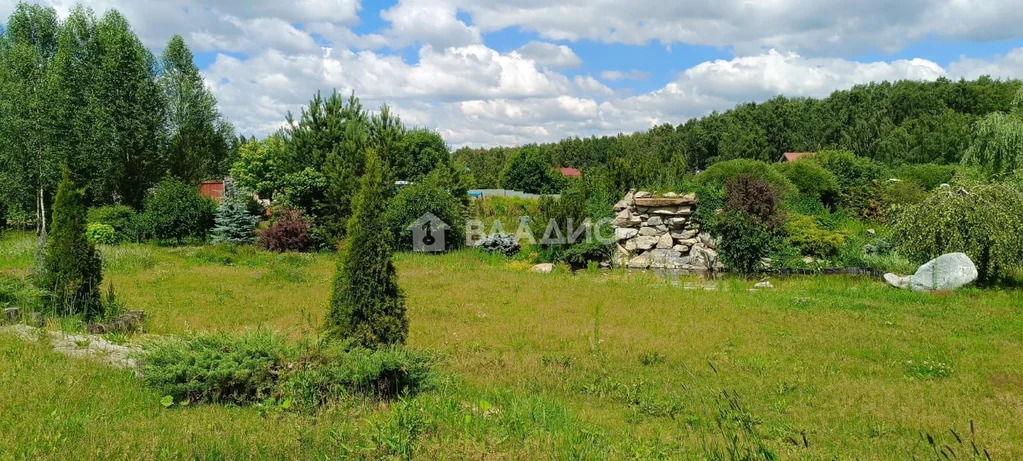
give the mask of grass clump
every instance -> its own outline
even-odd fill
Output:
[[[270,402],[289,402],[285,407],[313,408],[347,396],[362,396],[386,399],[414,394],[429,387],[432,380],[429,359],[421,353],[395,348],[369,350],[344,342],[317,344],[289,343],[279,335],[260,331],[236,336],[201,334],[177,339],[156,341],[146,344],[141,359],[141,372],[145,382],[176,402],[227,404],[243,405]]]

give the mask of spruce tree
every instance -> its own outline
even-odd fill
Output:
[[[77,189],[66,168],[54,202],[52,228],[44,249],[43,266],[38,278],[39,285],[44,291],[47,304],[53,314],[60,316],[83,316],[87,321],[102,316],[104,309],[99,290],[102,280],[102,265],[100,257],[94,246],[86,237],[87,208],[84,189]]]
[[[259,221],[260,217],[250,213],[246,205],[246,195],[240,192],[233,181],[226,181],[223,202],[218,208],[215,219],[215,226],[213,230],[213,244],[227,243],[236,244],[251,244],[255,239],[255,228]]]
[[[391,236],[383,218],[389,188],[384,180],[386,168],[382,161],[373,151],[367,155],[366,171],[361,181],[361,188],[354,201],[354,213],[348,224],[348,238],[339,255],[332,296],[326,323],[327,338],[336,339],[350,339],[359,345],[370,348],[393,344],[404,344],[408,330],[408,322],[403,294],[398,285],[396,271],[392,261]]]

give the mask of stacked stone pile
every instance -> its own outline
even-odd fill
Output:
[[[716,249],[716,243],[709,234],[702,232],[699,224],[691,218],[698,204],[695,194],[685,195],[670,193],[657,196],[648,192],[630,191],[623,200],[616,204],[614,210],[617,214],[613,225],[617,242],[617,249],[614,261],[616,265],[634,269],[663,269],[702,272],[722,269]]]

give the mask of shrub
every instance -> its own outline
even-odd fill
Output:
[[[721,189],[730,181],[744,175],[758,178],[770,184],[777,195],[783,196],[795,189],[794,185],[782,174],[764,162],[745,159],[738,159],[713,164],[695,178],[696,184],[700,186]]]
[[[923,201],[929,194],[922,185],[916,182],[903,180],[903,181],[888,182],[882,189],[883,193],[882,198],[885,205],[890,209],[896,209],[909,205],[917,204]]]
[[[725,188],[724,209],[728,211],[737,211],[745,214],[750,217],[753,221],[770,229],[775,229],[783,223],[784,219],[780,207],[780,199],[774,192],[773,188],[764,180],[746,175],[742,175],[737,178],[728,182]]]
[[[96,223],[92,223],[87,226],[86,233],[88,240],[94,244],[114,245],[120,241],[119,235],[112,226],[106,224]]]
[[[406,313],[405,298],[398,284],[390,244],[392,237],[382,215],[389,186],[383,180],[384,165],[377,155],[371,152],[367,159],[367,169],[361,181],[361,189],[354,202],[353,215],[349,222],[347,241],[339,255],[331,300],[326,322],[326,337],[338,339],[349,339],[361,346],[372,348],[395,344],[403,344],[408,332],[408,319]]]
[[[895,177],[904,181],[910,181],[918,184],[928,191],[933,189],[942,184],[951,183],[957,172],[958,167],[954,165],[922,164],[917,164],[913,165],[907,165],[899,167],[893,171]]]
[[[979,185],[975,186],[960,186],[938,189],[920,204],[908,208],[898,216],[892,236],[900,253],[917,263],[923,263],[946,253],[962,252],[968,255],[977,266],[982,282],[988,283],[998,280],[1023,267],[1023,194],[1003,185]]]
[[[805,158],[789,163],[776,163],[775,168],[788,178],[801,194],[813,198],[830,207],[836,205],[841,192],[841,187],[833,174],[811,159]]]
[[[255,228],[261,217],[250,213],[247,203],[252,200],[247,195],[239,191],[233,181],[227,181],[225,185],[224,201],[217,209],[215,220],[216,226],[213,230],[213,243],[250,244],[255,238]]]
[[[493,234],[482,237],[476,244],[476,248],[489,253],[501,253],[507,257],[511,257],[517,254],[521,251],[521,246],[515,236],[502,234]]]
[[[117,232],[122,239],[126,239],[130,232],[137,214],[131,207],[120,205],[93,208],[89,210],[88,217],[88,223],[93,224],[102,224],[110,226]]]
[[[802,255],[823,258],[831,258],[838,254],[845,244],[846,240],[844,233],[829,230],[820,226],[813,217],[792,213],[787,216],[785,227],[788,242],[799,250]]]
[[[849,151],[823,151],[810,160],[818,162],[827,170],[833,174],[844,190],[854,186],[868,186],[874,181],[881,178],[883,168],[868,158],[859,157]]]
[[[751,274],[763,270],[762,259],[770,255],[774,248],[777,240],[775,234],[762,225],[756,222],[749,216],[739,211],[726,211],[718,217],[715,229],[720,239],[718,247],[721,260],[727,270],[741,274]]]
[[[197,188],[176,180],[166,180],[158,185],[151,196],[146,199],[143,223],[146,231],[150,232],[154,238],[165,240],[173,240],[180,243],[187,238],[205,240],[214,223],[214,217],[217,205],[212,199],[200,196]]]
[[[62,316],[83,316],[87,321],[103,315],[103,306],[99,291],[103,277],[101,259],[94,246],[86,236],[86,211],[84,190],[76,188],[65,168],[54,202],[51,231],[47,239],[42,260],[42,267],[36,275],[38,285],[45,293],[45,304],[52,313]]]
[[[431,213],[446,224],[445,237],[446,249],[451,250],[461,247],[465,241],[465,211],[460,202],[437,183],[436,178],[432,175],[423,181],[403,188],[388,201],[383,218],[394,239],[391,246],[398,251],[408,251],[412,249],[413,241],[413,232],[409,227],[427,213]]]
[[[266,250],[275,252],[298,251],[305,251],[309,246],[309,236],[310,224],[297,209],[278,209],[272,218],[269,226],[259,233],[258,246]]]
[[[760,271],[763,267],[761,261],[777,247],[780,227],[785,220],[779,206],[780,200],[775,189],[765,180],[745,175],[741,176],[726,183],[723,214],[717,218],[717,222],[713,229],[720,238],[721,259],[726,269],[742,274],[750,274]]]
[[[348,395],[388,398],[416,393],[430,386],[432,379],[429,359],[422,354],[397,348],[387,348],[375,351],[354,347],[344,343],[316,345],[288,343],[280,336],[260,331],[236,337],[206,334],[147,343],[141,356],[140,368],[144,381],[177,402],[235,404],[258,404],[266,402],[290,402],[299,408],[311,408]]]

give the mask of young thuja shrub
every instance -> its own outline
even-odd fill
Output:
[[[94,245],[89,240],[86,234],[86,210],[84,190],[76,188],[65,168],[53,207],[53,223],[43,251],[41,265],[34,276],[37,286],[44,291],[44,303],[50,312],[59,316],[81,316],[88,320],[103,316],[103,306],[99,291],[103,276],[101,259]]]
[[[339,253],[331,298],[325,328],[327,337],[334,339],[349,339],[362,346],[372,348],[404,343],[408,332],[408,321],[404,294],[398,285],[397,274],[392,259],[392,236],[383,216],[389,186],[384,181],[384,163],[372,152],[368,157],[366,171],[362,179],[361,189],[355,200],[353,217],[349,220],[348,239]]]

